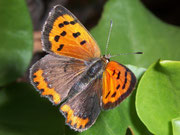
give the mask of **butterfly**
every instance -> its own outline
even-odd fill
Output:
[[[38,61],[31,67],[30,72],[30,79],[33,86],[39,91],[41,95],[48,98],[54,105],[59,105],[61,102],[60,111],[64,116],[66,120],[66,124],[70,126],[73,129],[81,132],[91,127],[95,122],[102,109],[103,110],[107,110],[115,107],[129,95],[133,90],[136,84],[136,78],[134,74],[125,66],[115,61],[111,61],[107,55],[101,56],[100,50],[96,42],[93,38],[73,14],[65,8],[63,6],[57,5],[51,11],[43,27],[42,34],[42,42],[43,50],[48,53],[48,54]]]

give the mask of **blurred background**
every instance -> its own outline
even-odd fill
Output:
[[[26,0],[31,16],[35,32],[41,30],[43,24],[49,12],[52,8],[54,6],[58,4],[60,4],[64,6],[68,9],[85,25],[87,29],[89,29],[96,25],[101,16],[102,10],[103,12],[103,7],[107,0],[74,0],[76,1],[68,0],[50,0],[52,1],[46,0]],[[155,15],[162,20],[168,23],[175,25],[180,25],[180,1],[178,0],[141,0],[142,3]]]

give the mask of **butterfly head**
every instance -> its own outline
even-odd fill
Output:
[[[106,63],[106,64],[110,62],[111,54],[106,54],[108,55],[103,55],[101,59]]]

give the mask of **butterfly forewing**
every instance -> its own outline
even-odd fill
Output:
[[[58,5],[53,8],[49,15],[42,32],[42,41],[44,50],[48,52],[52,52],[56,54],[61,55],[73,57],[85,60],[89,60],[91,58],[96,57],[100,57],[100,50],[94,39],[92,37],[88,32],[73,14],[63,7]]]
[[[86,68],[86,66],[84,62],[83,61],[67,57],[52,55],[47,55],[33,65],[31,69],[30,75],[31,81],[32,83],[41,94],[42,95],[47,97],[55,104],[57,104],[64,100],[67,96],[72,86],[79,80],[83,73]]]
[[[131,93],[135,86],[136,82],[136,78],[134,74],[126,67],[114,61],[112,61],[108,63],[105,70],[103,74],[103,84],[102,101],[102,108],[106,110],[112,108],[116,106],[122,101]]]

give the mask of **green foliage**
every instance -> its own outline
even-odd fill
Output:
[[[180,116],[180,82],[179,84],[180,78],[179,80],[180,74],[180,62],[174,61],[159,61],[154,64],[152,64],[142,77],[140,82],[139,83],[138,89],[136,97],[136,107],[138,115],[143,122],[147,127],[153,134],[162,135],[171,135],[172,131],[171,120]]]
[[[139,0],[111,0],[107,2],[104,8],[104,11],[102,15],[101,19],[96,27],[91,31],[100,46],[103,54],[104,53],[111,18],[113,21],[113,25],[112,32],[109,45],[109,49],[108,49],[111,54],[118,54],[123,53],[141,51],[145,53],[142,55],[126,55],[113,58],[122,63],[135,65],[141,67],[148,67],[152,63],[158,59],[176,60],[180,60],[180,51],[179,47],[180,43],[180,28],[166,24],[158,19],[154,16],[141,4]]]
[[[135,135],[149,135],[153,134],[160,135],[179,135],[180,101],[179,99],[180,95],[180,62],[176,61],[160,61],[153,63],[159,59],[176,60],[180,60],[180,50],[179,46],[180,40],[180,28],[166,24],[155,17],[137,0],[111,0],[106,3],[102,16],[98,24],[92,31],[92,33],[100,46],[103,55],[107,38],[110,20],[113,19],[113,28],[108,51],[113,54],[141,51],[145,53],[142,55],[126,55],[113,58],[115,60],[124,64],[132,64],[128,66],[135,74],[139,82],[135,91],[116,108],[108,111],[103,111],[98,118],[96,122],[91,128],[86,131],[81,133],[73,131],[69,127],[65,125],[65,120],[59,112],[59,106],[54,106],[46,99],[41,97],[30,84],[24,83],[10,83],[25,72],[30,61],[33,46],[32,39],[32,26],[25,2],[21,0],[12,1],[8,0],[0,0],[1,19],[0,24],[1,29],[0,34],[0,39],[1,43],[0,48],[0,87],[0,134],[7,135],[50,135],[97,135],[123,135],[132,133],[126,132],[128,127],[132,130]],[[145,68],[148,68],[147,72]]]
[[[32,41],[33,43],[32,36],[32,26],[27,8],[25,2],[26,1],[18,0],[0,0],[0,30],[0,39],[1,43],[0,48],[0,63],[1,61],[0,68],[0,86],[2,86],[6,84],[15,80],[24,73],[28,66],[32,55]]]
[[[39,96],[38,92],[35,91],[32,85],[23,83],[15,83],[10,85],[5,88],[1,89],[0,94],[0,135],[54,135],[62,135],[64,131],[64,121],[63,117],[59,112],[58,108],[54,106],[46,99]]]

